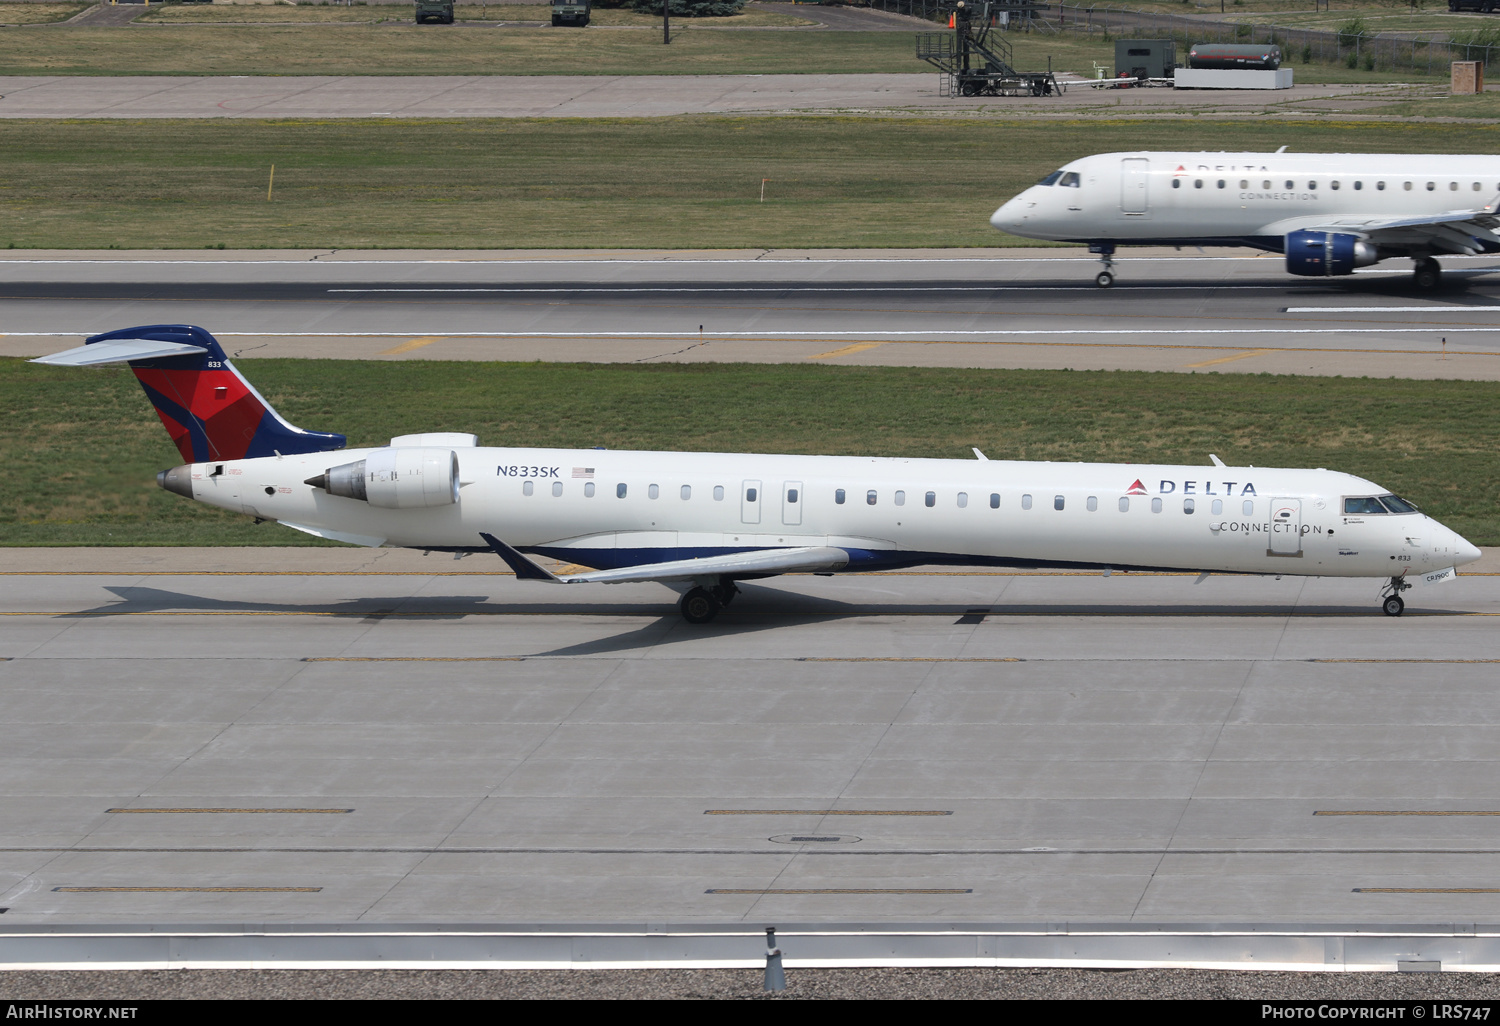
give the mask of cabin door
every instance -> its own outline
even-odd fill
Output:
[[[1270,505],[1269,541],[1268,553],[1272,555],[1300,556],[1302,544],[1301,500],[1296,498],[1273,498]]]
[[[1142,158],[1126,158],[1121,161],[1121,209],[1124,214],[1138,216],[1145,216],[1149,211],[1148,185],[1149,181],[1149,160]]]
[[[745,480],[742,485],[742,522],[746,524],[759,524],[761,519],[761,482],[757,480]]]

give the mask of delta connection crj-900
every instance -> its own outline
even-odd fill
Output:
[[[187,463],[158,474],[161,487],[200,502],[344,543],[497,554],[524,580],[557,584],[659,581],[680,591],[682,616],[696,624],[710,621],[735,598],[736,582],[792,572],[825,574],[939,564],[1383,578],[1382,609],[1394,617],[1404,610],[1402,594],[1416,580],[1444,581],[1481,554],[1475,546],[1374,482],[1334,471],[1227,466],[1213,456],[1213,467],[993,461],[976,450],[972,460],[480,447],[472,434],[440,433],[397,436],[386,446],[350,449],[343,435],[306,431],[286,423],[236,370],[207,330],[186,325],[157,325],[95,335],[84,346],[33,361],[72,367],[128,362]],[[532,560],[534,554],[598,569],[559,577]]]

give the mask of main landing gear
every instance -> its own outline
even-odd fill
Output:
[[[679,605],[681,614],[690,624],[705,624],[711,622],[723,608],[728,607],[739,590],[733,582],[727,580],[707,588],[695,587],[683,595]]]
[[[1413,585],[1405,580],[1403,576],[1393,576],[1388,586],[1382,593],[1382,611],[1388,616],[1397,617],[1401,615],[1404,610],[1404,603],[1400,593],[1413,587]]]
[[[1115,249],[1114,245],[1110,243],[1097,243],[1089,245],[1090,252],[1099,254],[1104,267],[1096,276],[1095,281],[1098,288],[1111,288],[1115,281],[1113,256]]]
[[[1441,268],[1438,262],[1430,257],[1425,256],[1415,258],[1413,281],[1416,288],[1421,291],[1432,291],[1439,287],[1441,280]]]

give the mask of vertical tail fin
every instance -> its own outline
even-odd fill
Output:
[[[345,435],[305,431],[286,422],[227,359],[217,341],[203,328],[186,325],[152,325],[89,336],[84,347],[32,361],[68,365],[86,365],[127,361],[186,462],[203,462],[335,450],[346,446]]]

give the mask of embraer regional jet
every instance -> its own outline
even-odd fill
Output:
[[[1124,152],[1096,155],[1073,161],[1001,206],[989,219],[995,228],[1024,237],[1086,244],[1105,264],[1095,279],[1100,288],[1114,285],[1114,252],[1119,245],[1246,246],[1285,254],[1286,271],[1296,275],[1321,277],[1353,274],[1356,268],[1397,256],[1414,260],[1414,284],[1421,290],[1435,289],[1442,278],[1436,255],[1500,252],[1500,159],[1490,156],[1377,154],[1300,154],[1276,153],[1206,153]]]
[[[212,335],[197,326],[157,325],[95,335],[83,346],[32,362],[73,366],[128,362],[187,463],[159,473],[160,487],[203,503],[346,543],[498,554],[521,579],[557,584],[659,581],[682,591],[681,614],[694,624],[710,621],[737,595],[736,582],[793,572],[823,575],[934,564],[1383,578],[1382,609],[1396,617],[1414,580],[1444,581],[1481,552],[1461,537],[1371,481],[1332,471],[1228,466],[1186,466],[990,461],[977,451],[971,460],[479,447],[473,434],[407,434],[377,448],[345,448],[345,436],[304,431],[281,418],[231,364]],[[598,569],[559,577],[531,559],[532,554]]]

